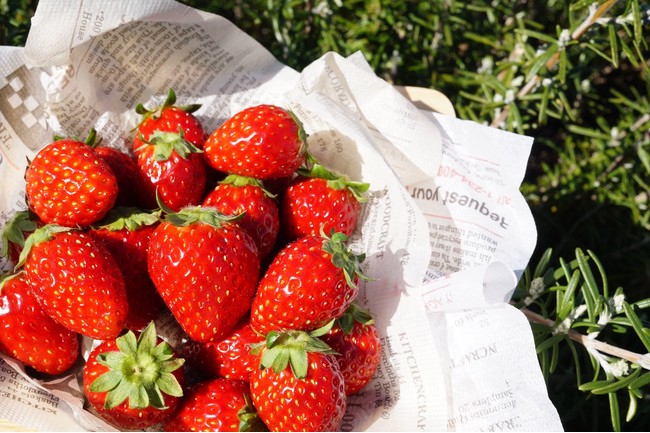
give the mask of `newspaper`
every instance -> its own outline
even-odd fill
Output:
[[[162,102],[171,86],[182,103],[202,103],[197,115],[208,130],[212,130],[240,109],[263,102],[290,107],[305,124],[310,152],[325,165],[371,185],[358,227],[351,239],[351,248],[367,254],[363,269],[373,280],[362,282],[358,299],[374,313],[382,344],[382,359],[374,379],[359,393],[349,397],[342,431],[467,431],[471,430],[562,431],[559,417],[548,397],[536,356],[530,327],[523,315],[507,303],[535,245],[536,229],[529,209],[519,191],[533,139],[418,109],[373,72],[360,53],[346,58],[329,52],[300,72],[287,67],[228,20],[169,0],[142,2],[115,2],[108,0],[40,0],[25,49],[0,46],[0,229],[16,210],[25,208],[23,173],[27,163],[53,135],[83,136],[94,126],[105,144],[128,151],[131,131],[139,119],[133,108],[140,101],[149,107]],[[114,430],[89,411],[80,391],[80,366],[59,378],[35,377],[18,362],[4,355],[0,365],[0,418],[37,430]],[[84,357],[96,342],[84,338]],[[7,270],[13,265],[5,260],[0,265]]]

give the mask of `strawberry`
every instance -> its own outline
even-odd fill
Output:
[[[74,365],[79,355],[79,340],[78,335],[55,322],[45,313],[32,293],[23,271],[0,280],[0,351],[13,357],[40,372],[52,375],[63,373]]]
[[[83,385],[84,393],[89,402],[101,417],[119,428],[131,430],[139,430],[164,421],[171,416],[180,402],[183,394],[184,379],[183,359],[177,357],[171,346],[156,335],[155,325],[151,322],[138,337],[131,330],[119,337],[104,341],[91,351],[83,371]]]
[[[205,143],[204,154],[209,165],[222,172],[241,175],[261,179],[269,179],[285,177],[296,171],[305,160],[306,150],[306,135],[300,121],[289,111],[273,105],[258,105],[240,111],[211,133]]]
[[[218,378],[198,383],[189,389],[183,401],[175,415],[164,424],[164,430],[177,432],[186,431],[264,431],[263,426],[251,402],[248,384],[242,381]]]
[[[190,365],[208,375],[214,377],[220,377],[248,382],[252,372],[258,365],[259,361],[258,356],[252,353],[253,348],[264,341],[264,337],[256,333],[250,324],[249,320],[245,317],[230,334],[221,339],[204,343],[188,340],[182,345],[182,352],[184,357]]]
[[[311,334],[301,331],[290,331],[280,333],[272,332],[267,335],[266,345],[261,350],[261,358],[260,369],[255,369],[251,376],[250,385],[252,401],[261,419],[271,431],[338,431],[346,408],[346,400],[344,380],[332,350],[318,338],[320,332]]]
[[[99,226],[89,231],[90,235],[104,245],[112,255],[120,269],[124,279],[129,307],[129,314],[125,326],[130,329],[142,329],[162,312],[165,306],[148,273],[147,252],[150,237],[159,221],[158,213],[143,212],[136,208],[114,208],[102,221]]]
[[[261,260],[267,257],[274,246],[278,233],[280,224],[278,207],[272,195],[267,191],[259,180],[237,175],[229,175],[214,188],[203,200],[203,206],[214,206],[223,214],[232,214],[245,213],[243,217],[237,222],[253,239],[256,243]]]
[[[140,174],[144,194],[142,207],[155,208],[157,196],[167,206],[176,211],[186,206],[200,204],[204,194],[207,176],[205,163],[201,153],[205,138],[205,134],[199,120],[191,113],[200,106],[178,107],[174,105],[176,98],[174,92],[170,89],[167,99],[162,106],[152,110],[147,110],[140,104],[136,107],[136,112],[143,115],[143,119],[136,129],[133,145]]]
[[[115,148],[104,146],[98,146],[93,149],[97,155],[108,164],[116,178],[118,186],[118,195],[115,206],[135,206],[140,203],[142,195],[141,179],[136,161],[129,155]]]
[[[379,334],[372,317],[369,312],[353,302],[346,312],[337,321],[330,331],[322,336],[322,340],[338,353],[336,357],[345,380],[346,395],[355,394],[363,388],[372,378],[379,364],[381,356],[381,344]]]
[[[284,247],[274,258],[261,280],[252,306],[251,317],[251,324],[256,331],[265,334],[270,331],[291,329],[302,330],[313,330],[342,315],[358,293],[358,281],[360,277],[367,278],[360,270],[360,265],[365,259],[365,255],[356,255],[344,245],[348,238],[341,233],[333,232],[330,238],[325,235],[303,237]]]
[[[162,105],[149,110],[141,104],[137,105],[135,111],[143,117],[136,128],[133,144],[133,149],[136,153],[143,145],[142,136],[147,140],[157,131],[162,132],[178,133],[180,128],[182,132],[184,139],[199,149],[203,148],[206,138],[206,134],[200,121],[193,113],[198,110],[201,106],[200,104],[192,104],[180,106],[176,105],[176,95],[173,89],[170,89],[166,99]]]
[[[369,184],[360,182],[354,182],[327,169],[316,162],[310,169],[302,168],[298,170],[299,176],[292,181],[285,191],[280,205],[283,225],[283,234],[288,239],[296,239],[303,236],[319,234],[321,227],[327,234],[332,230],[351,236],[357,224],[361,205],[366,199],[361,195],[368,189]]]
[[[88,138],[88,144],[75,139],[66,138],[58,139],[42,148],[29,164],[25,174],[27,199],[30,208],[43,222],[70,227],[86,227],[100,220],[114,205],[118,196],[118,182],[109,165],[88,145],[95,135],[92,130]]]
[[[36,230],[27,239],[18,266],[24,266],[30,287],[41,305],[50,317],[67,328],[83,335],[98,339],[115,338],[122,330],[128,315],[128,307],[124,280],[119,268],[108,250],[85,232],[54,225],[46,225]]]
[[[161,223],[151,236],[148,252],[148,266],[150,275],[159,293],[188,336],[194,340],[204,342],[221,338],[230,333],[250,308],[260,272],[260,261],[254,241],[243,229],[232,223],[233,217],[227,217],[213,208],[187,207],[175,214],[164,208],[166,213]]]

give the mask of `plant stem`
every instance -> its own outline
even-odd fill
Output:
[[[588,348],[594,349],[600,352],[617,357],[638,365],[650,371],[650,354],[640,354],[626,350],[586,336],[573,330],[568,330],[566,334],[570,339],[579,343]],[[527,317],[530,322],[546,326],[551,329],[555,328],[555,322],[525,308],[519,310]]]

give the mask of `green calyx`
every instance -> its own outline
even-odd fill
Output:
[[[336,355],[338,353],[332,349],[324,342],[318,338],[328,332],[334,324],[333,320],[323,327],[309,333],[304,331],[292,330],[280,332],[272,331],[267,334],[265,345],[256,349],[265,348],[260,361],[260,369],[272,368],[275,373],[279,374],[289,366],[294,376],[298,379],[304,379],[308,372],[308,353],[313,352]]]
[[[163,110],[175,106],[188,113],[192,113],[198,110],[201,106],[201,104],[189,104],[180,106],[176,106],[176,95],[174,90],[171,87],[163,104],[159,106],[155,107],[150,110],[140,103],[135,108],[136,113],[142,115],[142,119],[138,126],[150,117],[155,119],[159,118]]]
[[[298,174],[304,177],[325,179],[329,187],[335,190],[339,190],[348,189],[359,202],[366,202],[367,198],[363,195],[370,188],[368,183],[353,181],[342,175],[335,173],[316,161],[314,157],[310,155],[308,158],[308,163],[306,167],[302,167],[298,169]]]
[[[245,405],[239,410],[237,414],[239,421],[238,431],[243,432],[252,432],[267,431],[266,426],[260,418],[254,406],[250,397],[246,392],[244,395]]]
[[[224,224],[239,221],[245,214],[245,212],[233,215],[227,215],[222,213],[214,207],[202,206],[188,206],[182,209],[178,212],[175,212],[164,204],[156,194],[158,205],[163,213],[163,220],[175,226],[184,227],[197,223],[202,224],[207,224],[213,227],[218,228],[222,227]]]
[[[60,226],[55,224],[48,224],[36,229],[27,239],[26,239],[17,264],[16,263],[15,270],[16,270],[23,266],[27,259],[31,250],[34,246],[52,239],[56,234],[73,230],[72,228]]]
[[[175,397],[181,397],[183,393],[182,387],[172,373],[183,365],[184,359],[175,357],[171,346],[165,342],[157,343],[157,336],[154,323],[152,321],[140,335],[137,339],[134,333],[130,331],[115,340],[120,351],[106,352],[97,356],[97,362],[109,368],[109,370],[94,380],[90,386],[90,392],[107,392],[104,408],[109,409],[113,408],[128,400],[129,409],[143,409],[151,406],[158,409],[165,409],[164,394]]]
[[[66,139],[71,139],[77,141],[82,142],[88,145],[93,148],[97,147],[101,143],[102,139],[97,137],[97,131],[93,128],[91,128],[86,138],[82,140],[77,137],[70,137],[59,135],[54,135],[54,141],[58,141]]]
[[[351,287],[356,287],[355,276],[365,280],[370,280],[370,277],[366,276],[361,269],[361,265],[365,259],[365,254],[355,254],[348,248],[346,243],[349,238],[343,233],[337,232],[333,229],[329,237],[326,235],[321,226],[321,235],[323,238],[323,250],[331,254],[332,258],[332,263],[337,267],[343,270],[347,284]]]
[[[124,229],[130,231],[134,231],[142,227],[156,224],[160,219],[161,211],[157,210],[152,212],[143,210],[135,207],[117,207],[110,210],[106,216],[100,221],[96,228],[105,229],[112,231],[118,231]]]
[[[140,133],[139,138],[144,144],[136,150],[140,150],[149,145],[154,146],[154,159],[159,162],[168,160],[175,151],[181,158],[186,159],[193,153],[202,153],[202,150],[184,138],[183,130],[179,127],[178,133],[170,132],[166,132],[157,130],[147,139]]]
[[[234,174],[228,174],[224,179],[219,182],[219,184],[236,186],[237,187],[243,187],[249,185],[257,187],[261,189],[267,197],[274,198],[277,196],[266,189],[263,183],[260,179],[250,177]]]
[[[369,325],[374,323],[374,319],[368,310],[362,307],[355,302],[353,302],[346,310],[342,316],[336,319],[336,323],[342,330],[345,334],[349,335],[352,333],[355,323],[359,323],[365,325]]]
[[[0,255],[4,257],[9,253],[9,244],[12,243],[22,248],[25,244],[25,232],[32,232],[37,229],[38,225],[33,219],[34,217],[30,211],[17,211],[7,222],[0,236]]]
[[[305,131],[304,126],[301,120],[296,116],[294,112],[290,110],[286,110],[290,117],[295,122],[298,127],[298,137],[302,144],[299,153],[307,153],[307,139],[308,135]]]

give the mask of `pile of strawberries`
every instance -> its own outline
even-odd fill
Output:
[[[136,106],[142,120],[133,133],[132,151],[127,153],[99,144],[93,130],[87,139],[59,138],[42,148],[29,164],[25,174],[28,211],[15,213],[3,232],[3,251],[16,267],[0,282],[0,350],[24,363],[33,374],[57,375],[82,367],[86,399],[100,416],[120,429],[142,429],[157,425],[168,431],[227,431],[267,429],[273,431],[338,431],[349,395],[358,392],[372,377],[380,360],[379,335],[370,314],[355,302],[365,256],[353,252],[346,244],[356,225],[367,184],[352,181],[326,168],[308,153],[302,124],[290,111],[268,104],[243,109],[208,135],[194,113],[200,107],[176,105],[176,96],[171,89],[165,103],[152,109]],[[174,348],[157,333],[153,320],[170,311],[188,338]],[[100,341],[84,361],[80,355],[80,335]]]

